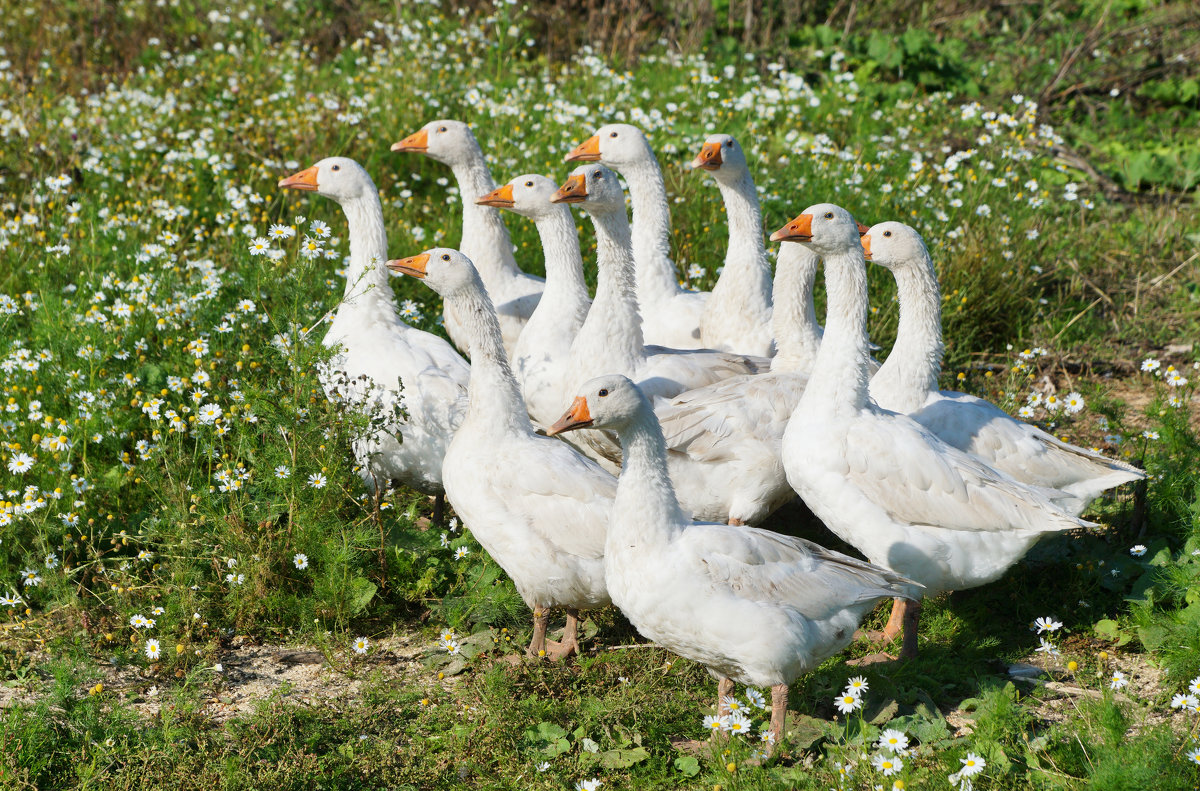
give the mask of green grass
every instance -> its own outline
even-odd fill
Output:
[[[284,4],[240,17],[208,3],[27,3],[6,18],[0,95],[0,262],[0,357],[4,462],[28,453],[36,464],[22,475],[1,468],[0,590],[25,600],[0,614],[0,684],[21,698],[0,713],[0,775],[6,788],[564,788],[597,777],[609,788],[831,788],[839,761],[857,764],[850,789],[884,781],[858,758],[885,727],[903,727],[917,746],[901,775],[908,788],[943,787],[969,751],[987,760],[976,788],[1195,788],[1196,715],[1169,720],[1169,700],[1200,672],[1200,451],[1194,431],[1193,385],[1169,387],[1166,366],[1194,380],[1195,351],[1164,351],[1195,336],[1200,214],[1180,193],[1196,188],[1197,106],[1188,65],[1173,62],[1194,22],[1174,2],[964,8],[942,20],[899,4],[874,9],[880,31],[814,16],[743,56],[745,31],[719,19],[693,38],[708,49],[684,54],[652,44],[627,67],[581,49],[568,58],[542,24],[552,6],[468,12],[464,21],[426,5]],[[727,234],[718,193],[708,177],[682,168],[706,133],[728,131],[744,142],[772,229],[819,200],[842,203],[865,222],[904,219],[926,236],[942,279],[947,355],[943,385],[978,392],[1016,412],[1045,377],[1088,402],[1076,417],[1036,407],[1033,418],[1062,436],[1140,461],[1152,475],[1143,499],[1125,490],[1094,505],[1096,532],[1046,541],[1000,582],[928,603],[919,660],[872,668],[865,712],[838,718],[832,702],[867,648],[858,644],[793,687],[794,739],[788,759],[756,767],[750,743],[735,738],[718,755],[682,753],[671,740],[702,738],[716,688],[699,667],[637,642],[619,613],[596,613],[589,653],[567,667],[505,662],[528,637],[528,614],[511,584],[467,532],[427,525],[428,499],[407,490],[389,493],[378,525],[347,448],[364,421],[327,403],[315,376],[323,317],[340,295],[346,223],[332,201],[278,192],[277,179],[330,154],[358,158],[380,186],[394,256],[458,240],[453,176],[438,163],[388,153],[388,145],[437,116],[470,120],[500,181],[530,170],[564,178],[563,154],[602,123],[626,119],[648,128],[673,196],[674,256],[695,287],[712,286]],[[235,683],[213,666],[236,656],[243,639],[317,648],[335,673],[365,681],[356,698],[331,695],[307,706],[277,695],[248,717],[218,723],[211,705]],[[1028,624],[1041,615],[1063,621],[1051,675],[1086,690],[1065,722],[1046,716],[1057,694],[1005,674],[1039,645]],[[871,272],[872,337],[887,350],[895,331],[894,286],[884,270]],[[396,636],[431,646],[418,676],[398,676],[373,663]],[[422,328],[437,332],[438,300],[407,278],[394,283]],[[297,230],[276,261],[249,255],[248,244],[277,223]],[[792,509],[771,525],[843,549],[826,530]],[[526,269],[542,269],[532,224],[506,217]],[[1158,668],[1157,681],[1115,697],[1107,682],[1121,668]],[[313,219],[329,223],[331,259],[299,255]],[[1085,42],[1105,56],[1082,57],[1052,86],[1064,56]],[[454,627],[464,649],[453,658],[436,646],[441,630]],[[946,714],[973,718],[973,733],[956,737]],[[151,691],[166,705],[150,717],[136,707]],[[196,419],[207,403],[222,410],[213,424]],[[350,650],[359,635],[375,646],[362,658]],[[156,619],[150,631],[129,625],[135,614]],[[624,51],[598,32],[597,52]],[[1147,356],[1162,361],[1157,373],[1138,370]],[[595,246],[583,220],[585,257]]]

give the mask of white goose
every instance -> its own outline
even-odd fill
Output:
[[[617,483],[613,476],[563,442],[535,434],[507,358],[494,309],[476,270],[460,251],[436,247],[418,255],[388,262],[388,267],[424,281],[457,310],[472,354],[468,411],[446,453],[442,472],[448,499],[473,535],[510,577],[534,616],[534,633],[528,652],[536,657],[544,650],[548,608],[563,607],[568,614],[563,643],[549,654],[557,659],[576,650],[578,610],[604,606],[610,602],[604,579],[603,548]]]
[[[809,208],[771,238],[807,242],[825,261],[828,302],[824,339],[807,387],[783,435],[783,459],[789,482],[828,528],[876,562],[923,584],[926,595],[978,586],[997,579],[1045,534],[1089,525],[1051,503],[1045,490],[1020,483],[947,445],[911,418],[876,407],[868,397],[867,297],[865,261],[854,219],[843,208],[822,203]],[[904,624],[903,656],[914,656],[920,605],[898,602],[883,636],[891,640]]]
[[[391,146],[392,151],[420,153],[451,167],[459,188],[463,212],[462,251],[474,262],[496,308],[507,352],[511,355],[521,331],[536,307],[545,286],[545,280],[520,270],[513,256],[513,246],[500,212],[493,208],[477,204],[479,198],[493,191],[496,186],[478,143],[467,124],[451,120],[431,121],[416,132]],[[444,326],[451,339],[460,350],[467,350],[468,344],[461,326],[463,319],[444,310]]]
[[[682,350],[644,345],[641,317],[634,293],[633,261],[624,195],[615,173],[600,165],[585,165],[576,169],[555,195],[554,202],[579,204],[591,217],[597,234],[598,279],[594,302],[572,345],[564,387],[571,391],[600,373],[620,373],[633,379],[652,397],[668,397],[736,375],[768,370],[770,363],[767,359],[710,350]],[[591,431],[584,440],[605,459],[618,464],[619,448],[609,435]]]
[[[920,235],[912,228],[896,221],[874,225],[862,240],[868,259],[891,270],[897,280],[900,314],[895,345],[882,367],[870,382],[870,396],[880,407],[908,414],[948,444],[982,459],[989,465],[1027,483],[1060,490],[1066,494],[1054,500],[1064,508],[1078,515],[1103,490],[1146,477],[1143,472],[1130,465],[1061,441],[1037,427],[1018,421],[990,402],[964,393],[937,390],[943,349],[940,314],[940,293],[932,260]]]
[[[705,665],[718,681],[718,710],[724,710],[734,682],[772,688],[771,738],[775,745],[782,741],[789,683],[850,643],[861,617],[881,598],[903,596],[912,583],[897,574],[805,541],[759,529],[693,521],[680,508],[667,473],[665,442],[646,396],[624,376],[604,376],[586,383],[569,411],[549,430],[553,433],[586,427],[615,429],[626,452],[605,547],[605,572],[611,598],[641,634],[675,653]]]
[[[583,273],[578,235],[569,206],[550,202],[558,187],[554,181],[538,174],[526,174],[515,178],[477,201],[481,205],[507,209],[534,220],[545,256],[546,286],[543,296],[520,336],[512,355],[513,368],[530,415],[539,424],[548,425],[560,415],[563,393],[562,381],[565,375],[571,346],[586,316],[591,303]]]
[[[317,192],[340,203],[349,224],[350,253],[344,295],[322,343],[342,348],[319,375],[328,397],[335,402],[347,401],[384,421],[371,435],[353,441],[353,450],[364,480],[371,489],[395,480],[436,497],[435,519],[440,519],[443,490],[442,461],[451,437],[465,411],[469,365],[445,340],[407,325],[399,318],[384,262],[387,256],[387,238],[378,192],[370,176],[356,161],[333,156],[278,182],[280,187]],[[394,417],[396,405],[407,411],[407,420]]]
[[[654,406],[667,442],[669,471],[679,499],[698,519],[736,524],[757,524],[796,496],[786,477],[781,458],[783,432],[802,394],[820,346],[821,329],[816,321],[812,290],[821,259],[804,245],[788,242],[781,245],[774,282],[773,332],[778,350],[767,373],[736,376],[682,394],[668,401],[657,401]]]
[[[599,162],[618,171],[628,183],[634,216],[632,246],[636,269],[637,300],[644,319],[644,331],[647,342],[677,349],[703,348],[700,332],[700,323],[708,293],[685,290],[679,285],[677,269],[670,253],[671,233],[668,200],[659,164],[642,131],[629,124],[610,124],[602,127],[591,137],[567,155],[566,161]]]
[[[729,225],[729,239],[723,270],[708,299],[700,321],[701,340],[704,347],[765,356],[773,355],[771,266],[765,249],[760,205],[757,191],[742,148],[731,135],[715,134],[709,136],[690,166],[710,172],[717,183],[723,198]]]

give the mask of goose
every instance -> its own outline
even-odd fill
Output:
[[[548,425],[559,416],[562,396],[562,383],[572,343],[586,316],[591,303],[583,273],[578,234],[568,205],[550,203],[558,185],[546,176],[525,173],[476,201],[481,205],[507,209],[534,220],[545,255],[546,290],[520,336],[512,355],[513,368],[530,415],[538,424]]]
[[[888,570],[832,551],[811,542],[760,529],[694,521],[682,511],[667,474],[665,442],[646,395],[625,376],[609,375],[586,382],[566,413],[548,432],[553,434],[587,427],[617,431],[625,454],[603,555],[610,598],[641,634],[674,653],[704,665],[718,681],[718,712],[732,693],[732,683],[772,687],[771,744],[782,743],[789,683],[848,645],[861,619],[879,599],[907,595],[914,583]]]
[[[319,373],[327,397],[336,403],[347,402],[381,420],[373,434],[356,439],[351,446],[365,484],[379,495],[380,484],[395,480],[436,498],[434,520],[440,522],[443,499],[442,461],[452,434],[465,412],[470,367],[446,340],[412,327],[400,320],[384,263],[387,257],[387,238],[378,191],[366,170],[352,159],[332,156],[279,181],[279,187],[314,192],[339,202],[348,222],[350,250],[344,294],[322,343],[339,351]],[[398,417],[395,408],[400,407],[408,417]]]
[[[882,408],[905,413],[950,445],[979,458],[1019,481],[1063,491],[1054,500],[1077,516],[1102,491],[1146,476],[1136,467],[1062,441],[1036,427],[1015,419],[989,401],[959,392],[937,390],[943,348],[938,283],[932,260],[921,236],[912,227],[895,221],[874,225],[862,239],[867,259],[890,269],[897,282],[900,312],[896,342],[889,357],[870,383],[870,396]]]
[[[783,435],[783,461],[789,482],[818,518],[872,561],[922,584],[924,596],[983,585],[998,578],[1046,534],[1090,525],[1052,503],[1047,490],[1021,483],[945,443],[911,418],[875,406],[868,397],[866,322],[867,302],[865,258],[855,221],[845,209],[831,204],[814,204],[770,238],[803,242],[824,258],[828,306],[823,342],[807,385]],[[915,656],[920,603],[898,600],[882,637],[890,641],[903,628],[902,657]]]
[[[700,322],[701,341],[704,347],[770,357],[774,351],[772,327],[772,283],[770,263],[765,249],[761,212],[757,191],[742,148],[732,136],[725,134],[709,135],[691,164],[692,168],[709,172],[717,183],[723,198],[729,225],[729,239],[723,270],[706,303]]]
[[[547,653],[554,660],[577,651],[578,611],[605,606],[611,603],[605,583],[603,557],[606,532],[616,491],[616,478],[564,442],[535,433],[503,347],[499,323],[481,278],[466,255],[449,248],[434,248],[417,255],[387,262],[390,269],[422,280],[458,311],[472,355],[467,412],[446,453],[442,471],[447,498],[480,544],[507,573],[535,617],[529,655],[541,656],[546,649],[547,610],[565,608],[567,621],[562,642]]]
[[[459,188],[463,211],[462,252],[474,262],[497,312],[507,353],[511,354],[523,327],[532,314],[545,287],[544,279],[521,271],[512,255],[513,246],[501,215],[495,208],[478,204],[478,199],[494,190],[496,185],[477,141],[467,123],[451,120],[435,120],[390,147],[392,151],[422,154],[451,167]],[[469,346],[461,323],[464,319],[444,310],[444,327],[458,349],[465,351]]]
[[[629,124],[604,125],[565,157],[567,162],[599,162],[619,172],[628,182],[634,218],[632,244],[636,268],[637,299],[645,322],[644,333],[648,343],[679,349],[703,348],[699,325],[708,293],[686,290],[679,285],[677,269],[670,255],[671,233],[667,193],[659,164],[642,131]]]
[[[757,525],[795,496],[784,471],[781,457],[783,432],[801,396],[820,346],[821,329],[816,320],[812,291],[821,259],[801,243],[785,242],[781,245],[774,282],[773,333],[777,350],[768,372],[752,375],[739,375],[656,402],[654,408],[667,442],[668,467],[678,498],[699,520]]]
[[[644,345],[641,317],[634,291],[633,257],[630,248],[630,232],[623,191],[614,172],[599,164],[577,167],[555,194],[554,202],[577,204],[589,214],[596,230],[598,271],[596,297],[571,347],[565,383],[569,391],[600,373],[621,373],[634,379],[652,397],[669,397],[734,375],[766,371],[771,363],[768,359],[702,349],[683,350]],[[591,448],[611,463],[619,463],[619,448],[610,434],[591,432],[585,438]]]

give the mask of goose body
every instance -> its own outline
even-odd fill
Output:
[[[699,323],[703,347],[770,357],[774,352],[772,283],[770,263],[765,249],[761,212],[757,191],[742,148],[731,135],[717,134],[708,137],[691,166],[710,173],[720,188],[729,224],[729,241],[722,272],[707,301]]]
[[[612,600],[643,635],[671,651],[705,665],[727,691],[729,682],[772,687],[773,710],[770,730],[777,741],[782,734],[788,684],[849,644],[860,620],[878,599],[902,595],[910,582],[882,568],[830,551],[810,542],[758,529],[692,521],[681,509],[667,475],[665,442],[647,397],[623,376],[606,376],[585,383],[569,412],[550,429],[554,432],[589,426],[618,432],[625,455],[605,548],[605,571]]]
[[[678,349],[704,348],[700,330],[700,322],[709,293],[687,290],[680,286],[676,267],[670,253],[670,217],[667,194],[658,161],[640,129],[628,124],[605,125],[567,156],[566,161],[599,162],[618,171],[628,183],[633,211],[632,249],[636,266],[636,293],[644,324],[644,336],[647,343]]]
[[[597,233],[597,256],[599,271],[595,299],[572,345],[565,382],[570,390],[599,374],[616,372],[634,379],[650,397],[667,397],[734,376],[765,371],[771,365],[768,359],[708,350],[684,350],[644,345],[642,323],[635,295],[629,226],[624,207],[624,196],[614,173],[601,165],[586,165],[576,169],[556,195],[555,201],[577,203],[591,216]],[[591,432],[584,438],[596,452],[613,463],[620,461],[619,449],[610,434]]]
[[[570,210],[566,205],[550,202],[557,188],[556,183],[542,175],[528,174],[517,177],[477,202],[481,204],[510,210],[534,220],[545,256],[546,290],[521,334],[512,355],[513,368],[530,416],[540,425],[549,425],[560,413],[563,394],[563,384],[572,343],[582,325],[591,304],[584,278],[578,236]]]
[[[546,609],[564,607],[569,615],[563,649],[566,654],[575,648],[576,611],[609,604],[603,561],[606,531],[616,490],[616,479],[566,443],[535,433],[504,351],[497,317],[476,270],[461,252],[436,247],[417,256],[388,262],[393,269],[422,279],[459,312],[472,355],[467,413],[446,452],[442,471],[447,498],[480,544],[511,578],[519,593],[535,614],[534,635],[529,651],[536,655],[545,647]]]
[[[498,209],[476,202],[494,190],[496,186],[479,145],[467,124],[449,119],[431,122],[391,147],[393,151],[420,153],[451,167],[459,188],[463,214],[461,249],[475,265],[494,305],[500,324],[506,351],[511,355],[521,331],[537,306],[545,286],[544,279],[521,271],[513,256],[513,245]],[[444,326],[454,344],[465,352],[469,345],[462,327],[463,318],[444,308]]]
[[[1076,515],[1104,490],[1145,476],[1143,472],[1130,465],[1064,442],[1036,427],[1015,419],[990,402],[967,394],[937,389],[943,349],[940,314],[940,294],[932,260],[921,237],[913,228],[898,222],[884,222],[871,228],[863,243],[869,247],[871,260],[891,270],[896,278],[901,313],[896,342],[885,363],[870,383],[870,397],[883,408],[905,413],[950,445],[966,452],[1022,482],[1057,490],[1053,500]]]
[[[806,389],[783,435],[783,459],[789,482],[827,527],[875,562],[921,583],[925,595],[978,586],[997,579],[1046,534],[1088,525],[1050,502],[1051,491],[1023,484],[946,444],[911,418],[876,407],[867,397],[866,284],[865,261],[853,218],[841,207],[821,203],[807,210],[771,238],[803,240],[824,258],[829,307],[821,349]],[[918,606],[900,610],[904,623],[904,654],[915,655]],[[888,625],[893,634],[899,630],[899,622]]]
[[[350,253],[344,294],[322,343],[339,351],[318,374],[329,399],[364,411],[374,419],[370,433],[354,440],[352,449],[364,480],[372,490],[396,481],[434,496],[443,494],[442,462],[452,435],[465,413],[469,364],[443,339],[408,325],[399,318],[386,269],[387,239],[378,192],[368,173],[353,160],[333,156],[279,182],[282,187],[314,191],[338,201],[349,224]],[[407,412],[407,418],[399,416],[398,408]]]

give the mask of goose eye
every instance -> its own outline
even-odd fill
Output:
[[[451,257],[447,254],[444,254],[440,257],[445,261],[449,261]]]
[[[331,168],[332,171],[336,171],[340,170],[340,165],[333,165]]]
[[[892,232],[890,231],[886,231],[882,234],[886,237],[890,237],[892,236]]]
[[[593,178],[602,178],[602,172],[598,170],[593,172]]]
[[[599,390],[598,395],[600,397],[605,397],[609,394],[609,390],[606,388]]]
[[[526,181],[524,186],[528,188],[532,187],[534,182],[530,181]]]
[[[611,132],[610,133],[610,138],[614,138],[618,137],[618,133],[615,131]]]
[[[732,148],[733,146],[733,141],[727,141],[725,145],[726,145],[726,147]]]
[[[444,126],[438,128],[437,132],[440,133],[444,133],[448,129]]]
[[[832,212],[827,212],[823,215],[825,219],[833,219],[834,216]]]

